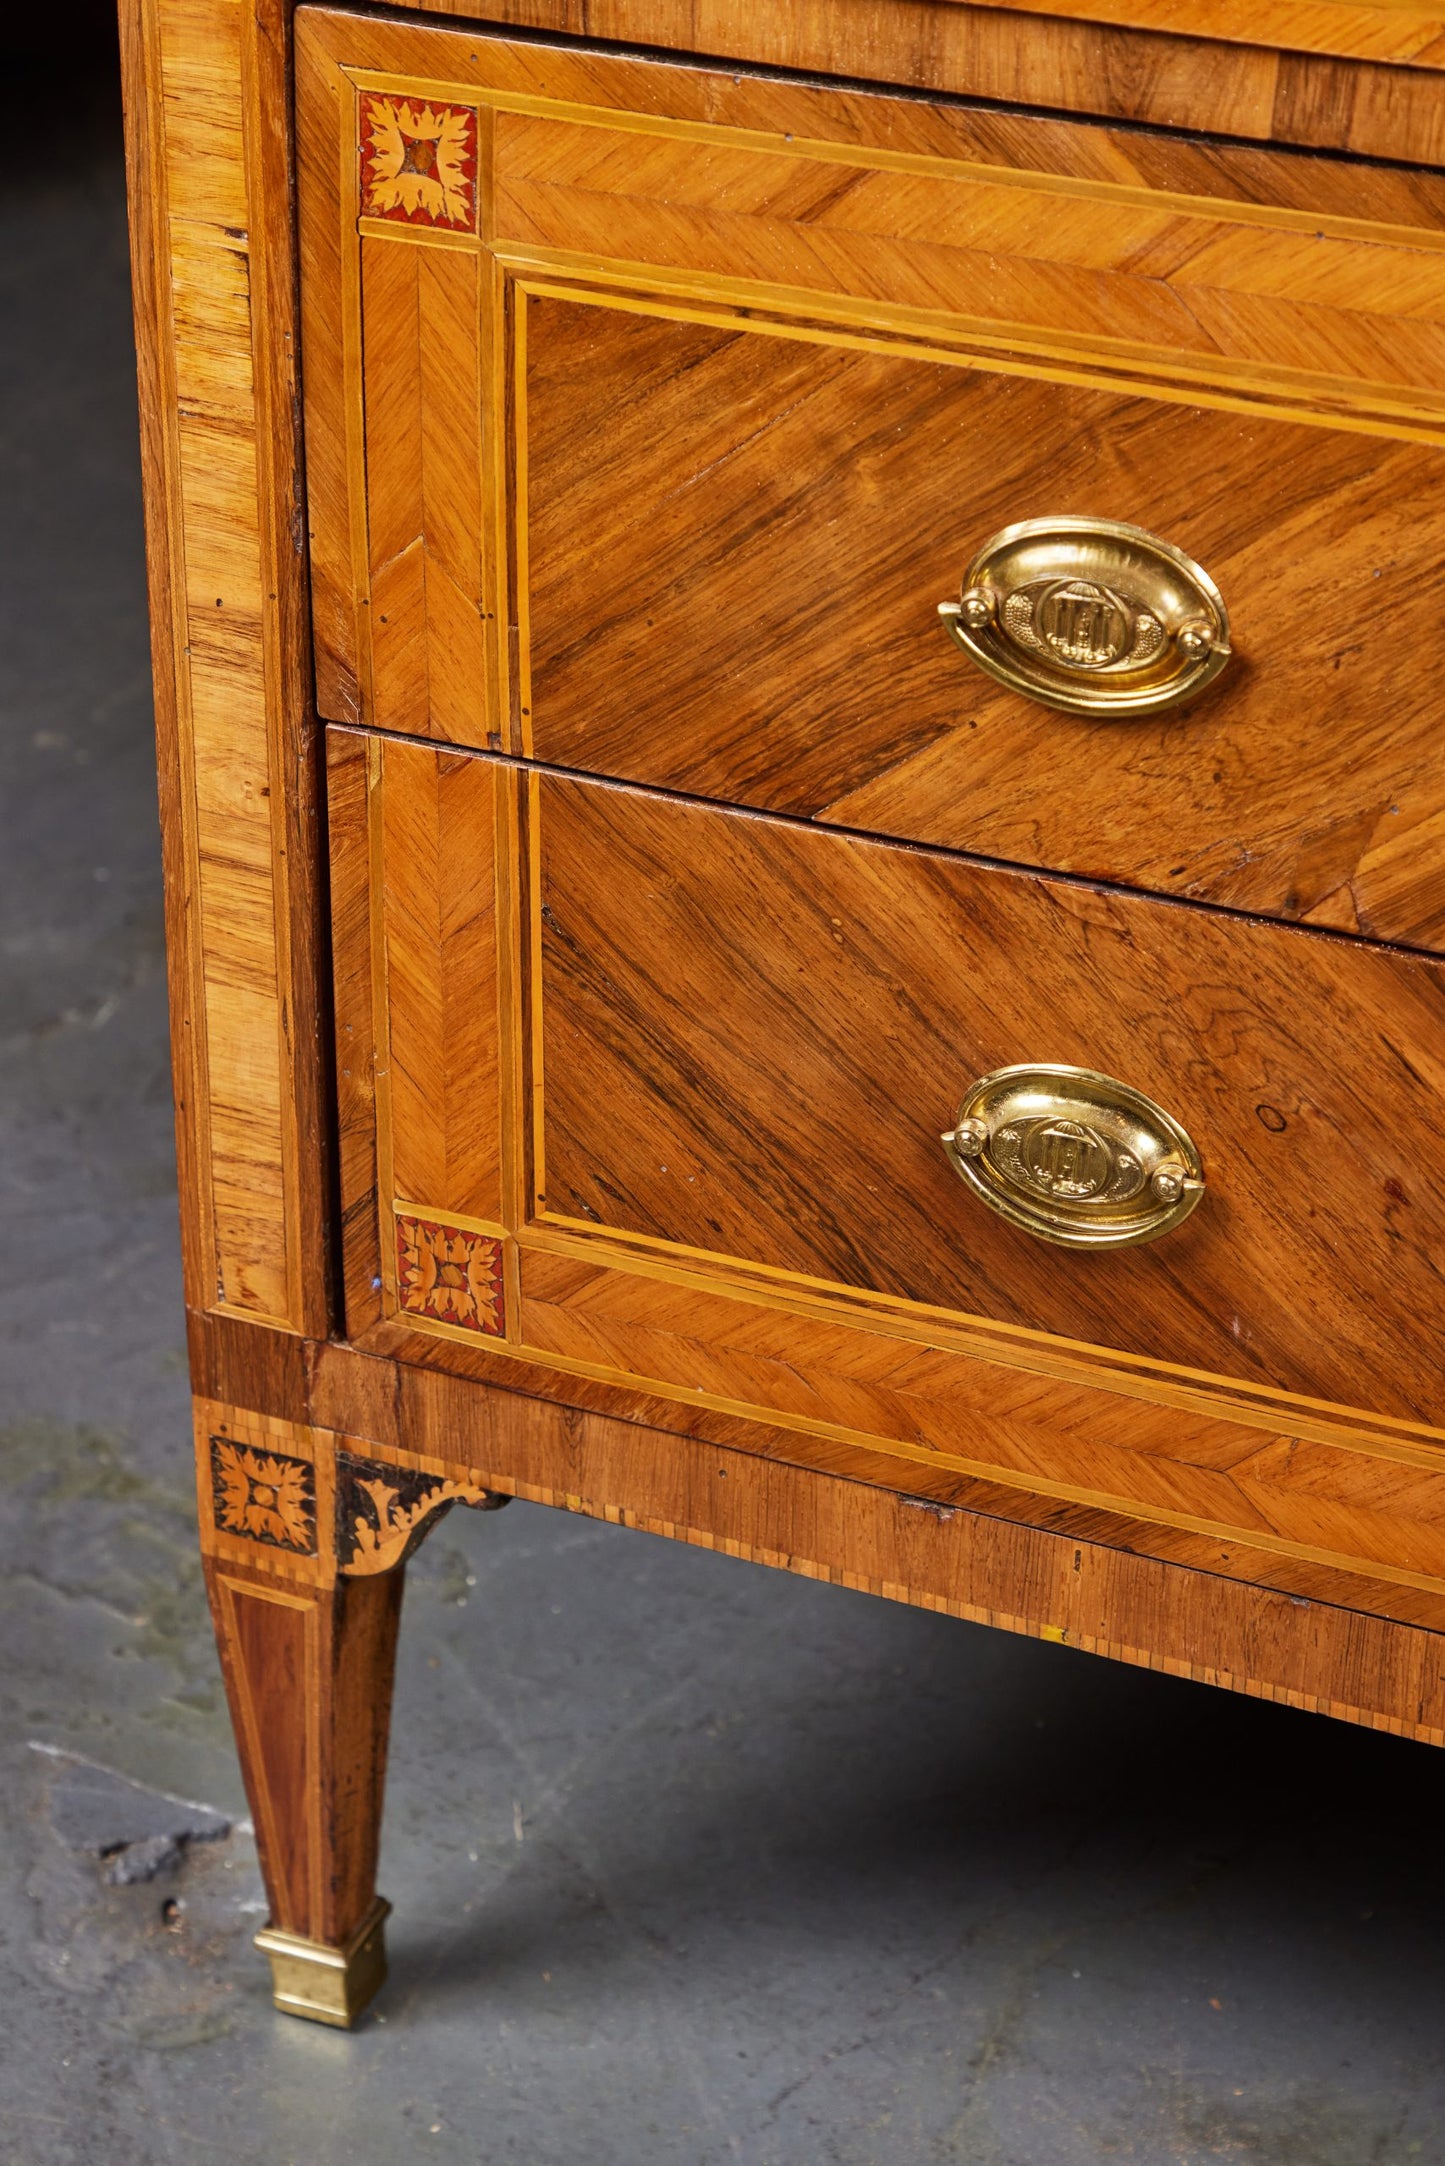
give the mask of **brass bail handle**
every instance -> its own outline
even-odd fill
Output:
[[[1091,518],[1063,517],[1027,521],[1005,528],[982,546],[966,569],[960,601],[937,605],[949,633],[975,664],[1008,688],[1059,710],[1124,719],[1173,707],[1201,692],[1224,668],[1231,653],[1228,610],[1206,571],[1171,544],[1135,526]]]
[[[969,1087],[953,1126],[941,1139],[951,1163],[969,1188],[996,1213],[1039,1238],[1067,1246],[1099,1249],[1149,1242],[1179,1224],[1197,1207],[1206,1187],[1199,1153],[1180,1123],[1143,1093],[1098,1071],[1044,1063],[994,1070]]]

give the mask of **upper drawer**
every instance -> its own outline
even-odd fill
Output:
[[[1435,572],[1445,539],[1445,193],[1435,176],[735,76],[301,10],[298,20],[307,437],[319,700],[324,714],[878,832],[1432,946],[1445,942],[1445,756],[1434,685],[1445,634]],[[937,617],[977,547],[1004,525],[1066,514],[1146,527],[1204,566],[1229,604],[1235,653],[1220,680],[1186,706],[1126,721],[1061,713],[990,681],[951,644]]]

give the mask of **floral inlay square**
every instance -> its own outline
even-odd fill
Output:
[[[398,1214],[397,1221],[398,1296],[401,1310],[493,1336],[502,1336],[505,1330],[501,1240],[432,1221]]]
[[[316,1554],[314,1469],[307,1461],[255,1449],[217,1435],[210,1440],[215,1516],[217,1528],[274,1546],[310,1555]]]
[[[362,214],[411,224],[471,232],[475,229],[477,198],[478,115],[472,108],[365,92],[360,101]]]

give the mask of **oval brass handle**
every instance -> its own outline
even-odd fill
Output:
[[[992,678],[1032,699],[1066,711],[1123,719],[1168,708],[1198,693],[1221,672],[1230,655],[1228,612],[1209,575],[1181,551],[1145,530],[1122,523],[1082,517],[1029,520],[1004,529],[984,544],[967,567],[960,601],[940,603],[938,612],[965,653]]]
[[[1008,1067],[980,1078],[965,1094],[953,1128],[940,1138],[957,1173],[991,1209],[1039,1238],[1072,1247],[1105,1248],[1150,1241],[1182,1222],[1197,1206],[1205,1187],[1199,1154],[1184,1128],[1145,1094],[1101,1073],[1076,1067],[1045,1064]]]

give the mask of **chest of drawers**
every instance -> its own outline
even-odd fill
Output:
[[[350,2023],[384,1974],[374,1863],[404,1560],[442,1510],[528,1497],[1420,1738],[1445,1742],[1440,1107],[1445,1070],[1445,757],[1439,723],[1445,490],[1445,101],[1433,19],[1380,5],[1001,8],[912,0],[817,8],[499,6],[488,28],[261,0],[127,0],[125,27],[180,1150],[203,1552],[273,1916],[263,1935],[283,2008]]]

